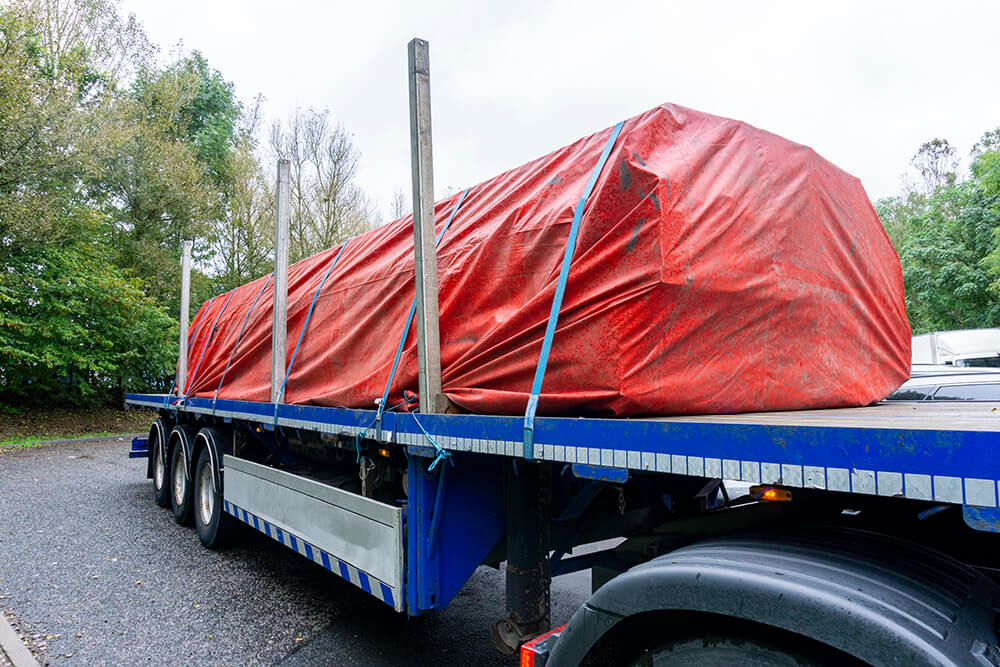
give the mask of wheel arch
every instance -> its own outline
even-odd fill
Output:
[[[820,533],[719,538],[693,544],[637,566],[604,585],[574,615],[555,644],[549,665],[576,665],[611,631],[641,615],[658,612],[709,614],[761,624],[823,644],[871,664],[917,664],[940,665],[964,664],[974,661],[977,649],[996,662],[995,601],[1000,600],[997,585],[976,571],[948,557],[904,541],[868,533],[832,530]]]
[[[165,451],[168,462],[172,457],[174,448],[180,446],[184,459],[185,478],[189,483],[192,479],[192,472],[193,462],[192,458],[193,448],[193,443],[197,433],[197,427],[189,424],[176,424],[170,432],[167,449]]]
[[[229,450],[225,442],[227,431],[219,426],[205,426],[198,431],[194,440],[192,454],[190,461],[192,471],[197,462],[202,450],[207,448],[212,463],[214,480],[218,488],[222,487],[221,472],[223,468],[223,455]]]
[[[153,476],[153,467],[154,463],[155,449],[152,445],[154,436],[162,446],[169,446],[168,438],[173,428],[173,423],[168,419],[162,416],[154,419],[150,427],[147,451],[147,461],[146,478],[150,480]]]

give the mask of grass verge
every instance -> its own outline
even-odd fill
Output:
[[[46,441],[87,437],[98,437],[145,432],[156,415],[154,411],[135,409],[126,411],[110,408],[46,408],[5,406],[0,418],[0,447],[30,447]]]

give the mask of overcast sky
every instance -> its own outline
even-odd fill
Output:
[[[123,11],[135,13],[165,55],[181,39],[185,49],[198,50],[232,83],[244,101],[263,93],[268,118],[285,117],[296,106],[325,108],[352,133],[362,159],[359,183],[387,214],[394,189],[410,189],[406,43],[416,35],[430,42],[436,192],[469,186],[659,104],[671,102],[747,122],[805,144],[862,180],[872,200],[898,192],[900,177],[920,143],[935,137],[948,138],[964,158],[980,134],[1000,124],[1000,1],[900,2],[797,2],[506,0],[495,2],[389,1],[123,0]]]

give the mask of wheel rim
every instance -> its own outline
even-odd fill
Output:
[[[201,523],[206,526],[211,524],[214,513],[215,498],[214,481],[211,464],[207,461],[199,467],[196,485],[198,500],[198,504]]]
[[[174,498],[176,505],[179,507],[183,505],[186,488],[186,483],[184,465],[184,458],[183,454],[179,454],[175,459],[172,473]]]
[[[165,472],[165,463],[164,458],[163,449],[158,440],[155,443],[154,480],[154,485],[156,489],[162,489]]]

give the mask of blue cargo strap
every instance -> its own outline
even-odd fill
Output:
[[[608,140],[576,206],[559,275],[533,383],[527,404],[524,423],[524,441],[523,458],[534,459],[534,421],[547,364],[568,279],[568,275],[585,206],[595,186],[598,178],[623,127],[624,120],[614,127]]]
[[[381,439],[381,431],[382,417],[386,407],[389,391],[398,367],[407,337],[412,325],[415,314],[416,304],[416,296],[414,296],[404,329],[397,348],[388,379],[378,406],[375,423],[376,433],[376,439]],[[435,249],[439,245],[444,235],[450,226],[467,195],[470,188],[466,188],[461,194],[445,224],[435,240]]]
[[[226,365],[213,399],[213,416],[215,413],[216,405],[221,388],[222,387],[229,368],[241,341],[246,326],[253,310],[274,275],[270,273],[258,293],[246,315]]]
[[[328,277],[344,251],[349,244],[349,240],[343,243],[323,276],[319,285],[315,291],[291,358],[288,365],[281,387],[275,401],[274,416],[274,423],[277,424],[277,418],[278,406],[281,402],[285,392],[285,388],[300,345],[303,339],[317,300],[320,293]]]
[[[178,378],[178,373],[175,373],[175,377],[171,386],[166,395],[164,395],[164,401],[163,408],[166,409],[171,395],[177,386]],[[188,344],[188,348],[189,350],[196,334],[201,323],[200,319],[189,333]],[[214,296],[207,301],[207,306],[210,307],[215,298]],[[179,401],[183,397],[178,397]]]
[[[235,290],[231,290],[228,295],[222,308],[217,315],[212,325],[208,338],[203,346],[195,367],[187,381],[186,385],[191,386],[196,378],[208,346],[213,338],[219,321],[227,308]],[[182,402],[187,400],[190,395],[190,390],[184,393]]]
[[[439,445],[434,438],[423,426],[417,418],[415,412],[410,414],[416,424],[420,429],[427,440],[435,448],[435,457],[428,467],[428,471],[433,471],[436,466],[441,462],[446,461],[454,466],[454,462],[451,458],[451,453]]]

